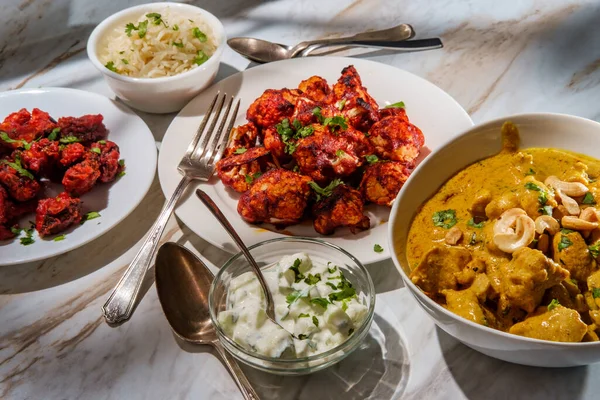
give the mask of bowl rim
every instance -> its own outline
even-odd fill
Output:
[[[156,3],[147,3],[127,8],[119,11],[109,16],[103,20],[94,28],[89,37],[87,42],[86,49],[88,57],[93,64],[101,73],[110,77],[124,82],[133,83],[158,83],[170,82],[180,79],[184,79],[195,73],[200,73],[205,72],[205,67],[215,63],[220,63],[220,59],[224,49],[227,39],[224,27],[222,23],[215,15],[204,9],[190,4],[166,2],[158,2]],[[206,62],[197,67],[175,75],[164,77],[155,78],[139,77],[132,77],[121,75],[106,68],[99,60],[97,54],[97,45],[100,40],[100,36],[112,26],[119,19],[125,15],[145,10],[150,11],[165,8],[164,7],[192,10],[206,18],[205,22],[213,29],[213,34],[221,39],[218,42],[214,53]]]
[[[369,273],[361,262],[350,253],[338,246],[323,240],[309,237],[295,236],[291,237],[276,238],[260,242],[247,248],[251,251],[256,248],[273,243],[297,241],[302,242],[307,242],[330,248],[343,254],[349,258],[357,265],[359,270],[363,273],[367,281],[367,290],[364,294],[369,297],[370,302],[366,317],[361,325],[353,334],[353,335],[340,344],[328,351],[307,357],[288,359],[270,357],[251,352],[239,345],[223,331],[213,310],[214,294],[216,283],[220,281],[222,276],[227,270],[230,265],[239,258],[244,256],[240,251],[228,259],[219,270],[212,281],[209,293],[209,305],[210,317],[213,325],[219,334],[219,338],[224,338],[227,343],[239,351],[252,359],[259,360],[282,365],[290,365],[319,360],[332,355],[338,352],[348,345],[349,342],[354,341],[350,346],[352,351],[361,343],[369,329],[374,316],[375,310],[376,293],[372,279]],[[346,356],[350,351],[343,352],[341,358]],[[301,368],[306,369],[306,365]],[[290,372],[294,368],[289,368]]]
[[[600,346],[600,342],[561,342],[531,338],[513,334],[475,323],[449,311],[425,295],[419,287],[413,283],[404,270],[395,250],[393,237],[400,203],[397,198],[390,213],[388,232],[388,245],[391,250],[391,257],[394,265],[400,274],[405,284],[409,287],[409,291],[418,299],[419,307],[425,308],[420,302],[424,302],[430,307],[452,319],[484,333],[490,333],[504,339],[513,340],[554,347],[581,348],[596,347]],[[576,121],[580,124],[587,124],[595,127],[600,135],[600,122],[586,118],[568,114],[549,112],[538,112],[534,113],[521,113],[497,118],[474,125],[448,140],[437,149],[426,157],[424,161],[412,172],[405,184],[409,183],[419,178],[418,174],[421,169],[430,162],[448,146],[469,136],[479,134],[489,127],[502,124],[507,121],[511,121],[518,125],[518,120],[525,119],[539,119],[552,118]],[[436,325],[442,326],[437,319],[430,315]],[[472,164],[471,163],[454,172],[453,176],[461,170]],[[404,196],[403,191],[397,197]],[[444,185],[444,180],[438,187]],[[414,218],[414,211],[411,222]]]

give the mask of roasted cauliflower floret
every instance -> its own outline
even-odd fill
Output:
[[[317,76],[313,76],[299,83],[298,89],[303,92],[303,95],[312,100],[316,102],[323,103],[327,103],[328,99],[332,91],[331,87],[329,85],[326,80],[321,77]]]
[[[399,116],[391,116],[382,119],[373,125],[369,131],[369,140],[375,148],[376,154],[382,158],[400,162],[411,168],[415,167],[416,160],[424,143],[424,137],[420,129],[403,118]]]
[[[260,128],[267,128],[280,122],[284,119],[289,118],[293,115],[298,95],[298,90],[281,89],[281,90],[268,89],[257,99],[249,107],[247,113],[247,119]]]
[[[397,195],[409,176],[410,172],[404,165],[398,162],[377,162],[366,168],[360,184],[360,189],[366,201],[381,205],[391,206]]]
[[[270,167],[268,157],[270,152],[264,147],[253,147],[240,154],[234,154],[218,161],[216,167],[217,173],[223,184],[238,192],[242,193],[248,190],[252,184],[254,180],[261,176],[263,172]]]
[[[275,169],[267,172],[254,181],[250,189],[241,195],[238,205],[238,212],[248,223],[258,223],[265,222],[274,224],[278,226],[285,226],[299,222],[302,218],[311,193],[308,183],[310,179],[297,173],[282,169]]]
[[[354,66],[348,66],[342,70],[342,74],[333,88],[334,99],[333,104],[337,104],[344,116],[348,120],[350,125],[362,132],[367,132],[374,123],[378,121],[379,117],[379,108],[375,100],[368,94],[367,90],[363,85],[360,77]]]
[[[348,227],[352,233],[369,228],[370,224],[369,218],[363,214],[364,210],[364,203],[360,192],[344,184],[339,184],[332,190],[331,195],[324,197],[314,205],[313,210],[314,221],[313,225],[316,231],[321,234],[326,235],[332,234],[339,227]]]
[[[256,126],[252,123],[248,123],[233,128],[230,134],[229,141],[226,149],[225,149],[223,157],[227,157],[233,154],[241,149],[248,149],[255,146],[258,133]]]

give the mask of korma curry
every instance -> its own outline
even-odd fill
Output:
[[[433,197],[423,204],[412,223],[409,234],[407,256],[412,269],[410,279],[430,297],[450,311],[473,322],[515,334],[539,339],[566,342],[597,341],[600,324],[600,274],[597,263],[600,259],[600,209],[595,208],[600,199],[600,161],[583,155],[557,149],[541,148],[518,149],[518,133],[514,125],[507,123],[502,128],[505,148],[498,154],[473,164],[458,173],[444,184]]]

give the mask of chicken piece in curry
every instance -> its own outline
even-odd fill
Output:
[[[499,154],[472,164],[447,181],[419,210],[411,225],[407,247],[407,257],[412,269],[410,278],[424,293],[450,311],[473,322],[503,331],[536,339],[564,342],[598,341],[600,329],[600,209],[596,206],[600,198],[600,160],[563,150],[548,148],[518,149],[518,130],[510,122],[502,127],[504,146]]]

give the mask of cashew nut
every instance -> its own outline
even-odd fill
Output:
[[[550,235],[554,235],[560,230],[560,226],[557,220],[551,216],[547,215],[543,215],[536,218],[535,223],[535,230],[539,235],[543,234],[547,230]]]
[[[581,212],[579,216],[580,219],[591,222],[600,222],[600,218],[598,216],[598,210],[594,207],[588,207],[581,211]]]
[[[459,228],[455,226],[450,229],[447,233],[445,237],[445,242],[450,245],[456,245],[463,235],[463,233]]]
[[[583,183],[577,182],[567,182],[559,180],[557,176],[550,176],[543,182],[548,186],[554,188],[555,190],[563,192],[566,196],[576,196],[574,197],[582,196],[590,190]]]
[[[573,199],[565,194],[560,190],[556,188],[556,191],[562,203],[565,207],[567,211],[570,215],[579,215],[580,211],[580,208],[578,202]]]
[[[571,229],[581,231],[589,231],[598,228],[599,225],[598,222],[592,222],[588,221],[572,216],[564,216],[561,220],[562,226],[567,229]]]
[[[496,246],[501,250],[508,253],[512,253],[521,248],[528,246],[533,240],[535,236],[535,222],[528,216],[524,210],[517,208],[506,210],[495,223],[493,230],[494,234],[493,240]]]

